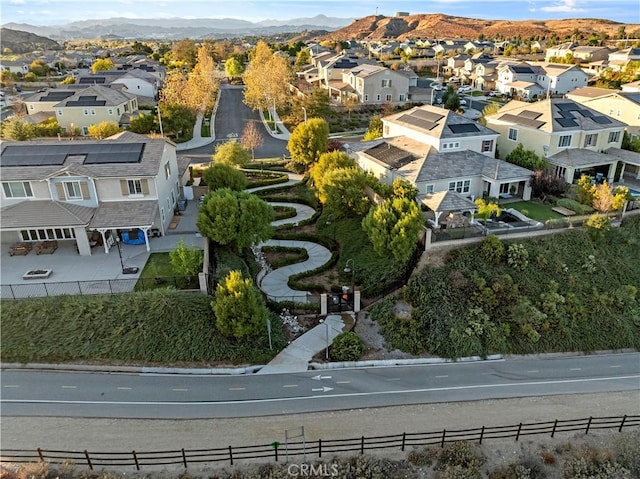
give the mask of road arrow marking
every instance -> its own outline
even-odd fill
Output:
[[[327,387],[322,387],[324,388],[320,388],[312,389],[313,392],[327,392],[333,390],[333,388]]]
[[[331,379],[333,377],[331,376],[327,376],[315,375],[317,376],[313,376],[312,379],[315,380]]]

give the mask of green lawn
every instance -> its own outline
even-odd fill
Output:
[[[135,288],[136,291],[146,291],[159,288],[168,287],[173,287],[179,289],[198,289],[198,281],[197,276],[189,278],[177,276],[171,265],[168,251],[161,253],[151,253],[141,273]]]
[[[506,204],[501,206],[503,209],[512,208],[524,214],[532,219],[543,223],[549,219],[553,219],[564,218],[564,216],[552,210],[552,206],[532,201],[522,201],[520,202]]]

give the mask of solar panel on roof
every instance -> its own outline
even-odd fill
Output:
[[[562,126],[565,127],[574,127],[578,126],[578,124],[574,119],[570,118],[559,118],[555,120]]]
[[[505,114],[499,118],[500,120],[507,121],[533,128],[537,129],[546,123],[543,121],[537,120],[523,117],[519,115]]]
[[[4,167],[21,166],[62,166],[67,159],[85,157],[83,164],[139,163],[143,157],[145,143],[126,143],[106,142],[104,143],[62,144],[56,145],[9,145],[3,150],[0,160],[0,166]]]
[[[609,117],[604,116],[595,116],[592,118],[596,123],[601,124],[609,124],[613,122],[608,118]]]
[[[533,73],[533,71],[530,67],[518,66],[511,67],[515,73]]]
[[[4,167],[27,166],[60,166],[64,164],[66,152],[59,149],[53,149],[48,146],[28,146],[24,147],[17,145],[9,145],[4,149],[0,159],[0,166]]]
[[[524,110],[517,115],[526,118],[535,120],[536,119],[543,114],[538,112],[528,110]]]
[[[474,124],[470,123],[463,124],[452,124],[448,125],[449,129],[454,133],[458,134],[463,133],[472,133],[480,131],[478,127]]]
[[[105,77],[82,77],[78,80],[80,84],[104,84],[106,81]]]
[[[556,103],[555,105],[559,110],[564,111],[568,111],[579,110],[578,106],[572,103]]]
[[[437,122],[441,120],[444,116],[440,114],[419,109],[418,109],[413,112],[409,115],[432,122]]]
[[[578,109],[577,112],[581,114],[584,117],[593,118],[594,116],[594,115],[591,111],[584,109]]]
[[[397,119],[399,120],[421,129],[430,130],[437,126],[436,123],[409,115],[406,114]]]
[[[87,156],[83,164],[102,164],[125,163],[139,163],[143,155],[145,143],[102,143],[98,144],[86,145],[91,147],[86,151]]]

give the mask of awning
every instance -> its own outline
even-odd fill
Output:
[[[100,204],[89,226],[90,229],[120,229],[143,228],[150,228],[153,224],[158,208],[158,204],[156,200],[145,200],[141,201],[106,202]]]

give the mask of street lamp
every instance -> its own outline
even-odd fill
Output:
[[[355,291],[355,264],[353,259],[351,258],[352,259],[348,259],[346,263],[343,271],[348,274],[349,273],[351,273],[352,277],[351,288],[352,293],[356,292]]]
[[[329,214],[327,217],[326,222],[325,224],[328,226],[333,225],[332,232],[332,236],[334,243],[336,239],[336,224],[334,220],[333,214]]]
[[[325,357],[328,361],[329,357],[329,345],[330,347],[329,340],[329,325],[326,319],[327,318],[323,319],[320,319],[319,323],[323,324],[324,322],[326,329],[326,352]]]

